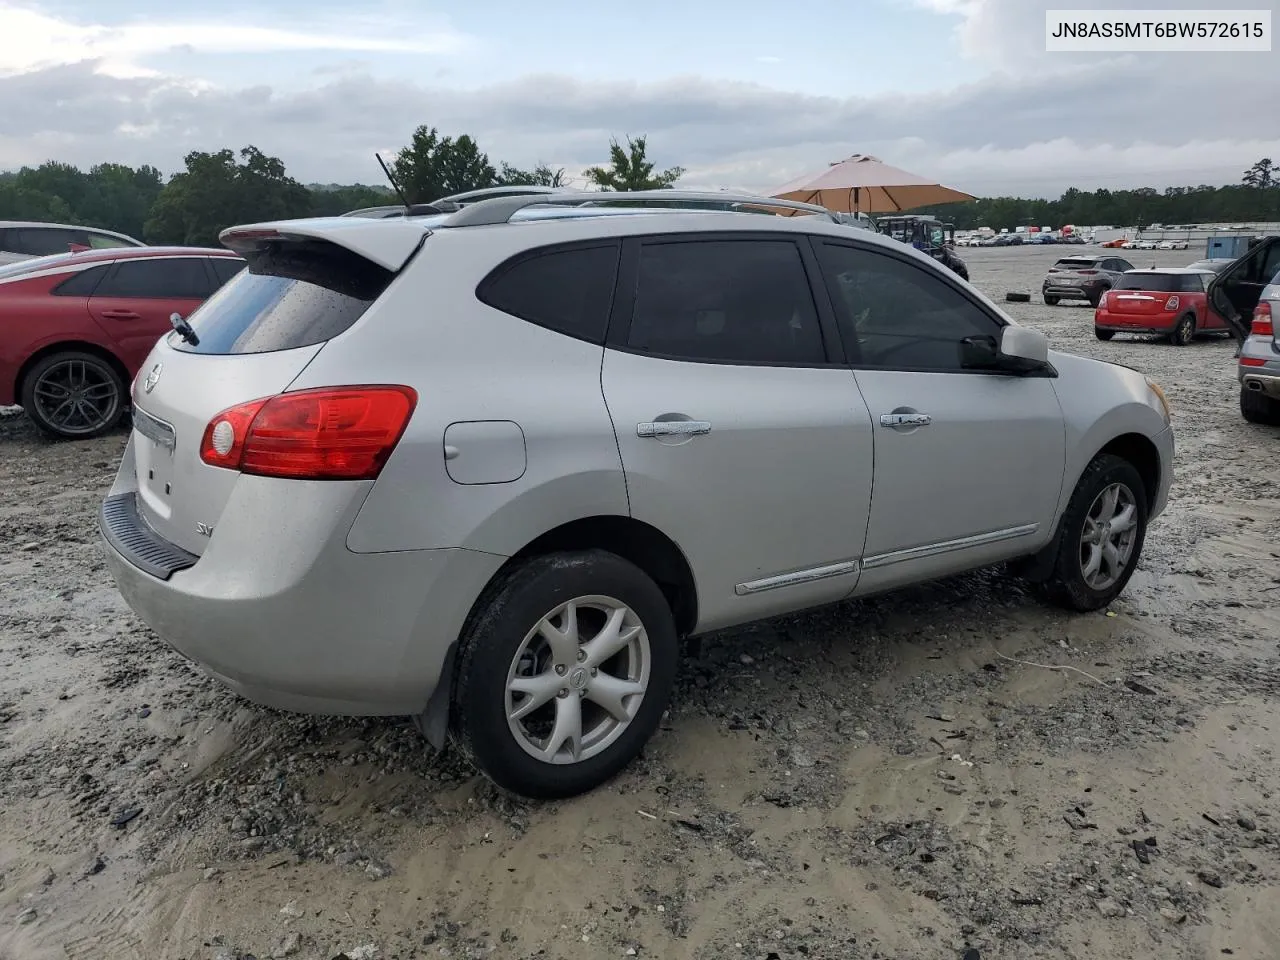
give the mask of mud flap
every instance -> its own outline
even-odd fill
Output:
[[[1062,526],[1061,521],[1053,538],[1035,554],[1017,560],[1010,565],[1010,573],[1031,583],[1043,583],[1050,579],[1055,569],[1062,536]]]
[[[413,717],[413,723],[418,730],[437,751],[444,751],[448,736],[454,669],[458,645],[456,640],[449,648],[444,661],[437,684],[423,712]]]

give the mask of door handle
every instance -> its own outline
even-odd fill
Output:
[[[704,435],[711,432],[712,426],[709,421],[685,420],[665,421],[644,422],[636,424],[636,435],[641,438],[650,438],[666,436],[687,436]]]
[[[912,427],[925,426],[931,424],[931,416],[923,413],[892,413],[880,415],[880,425],[886,427]]]
[[[140,315],[136,312],[121,310],[107,310],[102,313],[104,318],[115,320],[129,320],[140,319]]]

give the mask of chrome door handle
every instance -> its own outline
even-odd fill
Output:
[[[685,420],[645,422],[636,424],[636,435],[641,438],[649,438],[665,436],[685,436],[704,435],[711,432],[712,426],[709,421]]]
[[[885,427],[916,426],[925,426],[931,424],[931,415],[919,413],[892,413],[880,415],[880,424]]]

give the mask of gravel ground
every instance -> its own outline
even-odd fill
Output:
[[[0,959],[479,958],[906,959],[1274,957],[1280,937],[1280,666],[1280,522],[1278,432],[1240,419],[1231,344],[1217,339],[1180,348],[1128,338],[1096,342],[1087,306],[1045,307],[1037,296],[1009,312],[1050,335],[1055,347],[1136,366],[1167,387],[1178,432],[1178,475],[1169,509],[1152,527],[1141,566],[1125,595],[1109,612],[1077,617],[1044,608],[997,570],[706,637],[687,657],[671,713],[643,758],[611,785],[571,802],[532,805],[494,792],[455,756],[433,754],[403,721],[299,717],[257,708],[220,689],[166,647],[124,608],[101,562],[94,517],[124,444],[124,433],[85,443],[47,443],[19,416],[0,416]],[[977,284],[997,300],[1008,290],[1032,291],[1060,249],[963,250]],[[1164,266],[1188,263],[1194,252],[1141,254]]]

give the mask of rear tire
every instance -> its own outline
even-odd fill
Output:
[[[1196,323],[1194,314],[1187,314],[1179,318],[1170,336],[1170,342],[1176,346],[1186,346],[1194,338],[1196,330]]]
[[[1104,341],[1108,341],[1112,340],[1116,331],[1100,329],[1095,327],[1095,335],[1098,340]]]
[[[453,691],[452,730],[455,742],[493,783],[515,793],[538,799],[564,798],[585,792],[605,782],[627,765],[651,738],[669,701],[679,654],[677,631],[668,602],[655,582],[634,564],[601,549],[550,554],[523,561],[489,587],[478,601],[460,640],[458,671]]]
[[[1050,295],[1044,295],[1043,298],[1045,304],[1051,306],[1056,306],[1060,302],[1059,297]]]
[[[126,385],[122,377],[108,361],[97,355],[80,351],[65,351],[48,355],[37,362],[24,378],[20,393],[20,401],[26,413],[43,432],[60,439],[89,439],[107,433],[120,422],[127,408]]]
[[[1244,419],[1251,423],[1273,426],[1280,426],[1280,400],[1268,396],[1258,391],[1251,391],[1242,386],[1240,393],[1240,410]]]
[[[1147,495],[1140,473],[1127,461],[1111,454],[1101,454],[1092,461],[1079,480],[1060,523],[1057,555],[1051,575],[1040,587],[1047,599],[1056,604],[1078,612],[1096,611],[1110,604],[1125,588],[1140,558],[1148,520]]]

